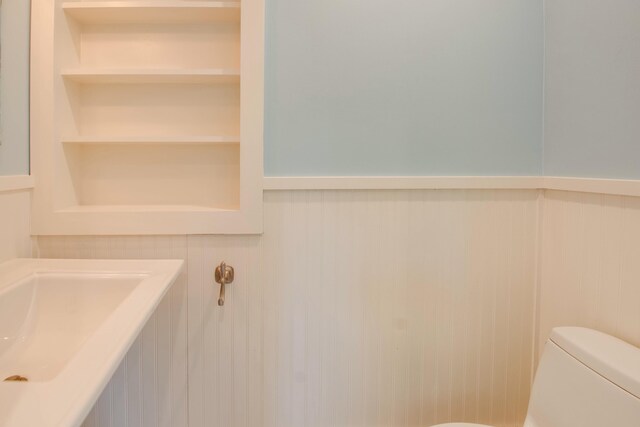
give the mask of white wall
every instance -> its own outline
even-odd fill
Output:
[[[548,191],[545,196],[544,210],[542,274],[540,306],[540,333],[539,342],[541,346],[552,327],[566,325],[591,327],[619,337],[640,347],[640,264],[637,259],[640,252],[640,198],[583,193]]]
[[[18,191],[10,191],[4,192],[0,191],[0,262],[6,261],[18,257],[26,257],[30,256],[31,248],[30,225],[30,208],[31,192],[27,190],[22,190]]]
[[[187,270],[145,328],[87,420],[86,426],[187,426],[259,426],[400,425],[423,426],[456,419],[504,426],[521,425],[526,410],[532,365],[537,190],[497,191],[290,191],[265,193],[265,234],[261,236],[91,237],[39,237],[39,256],[95,258],[186,258]],[[212,280],[214,266],[224,259],[236,268],[236,282],[229,287],[225,309],[216,306],[218,288]]]

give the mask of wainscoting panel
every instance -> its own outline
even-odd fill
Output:
[[[546,191],[544,206],[542,280],[541,284],[539,349],[554,326],[581,326],[593,328],[619,337],[640,347],[640,198],[597,194],[554,191]]]
[[[340,426],[425,426],[448,421],[482,422],[502,426],[521,425],[526,410],[532,374],[538,190],[374,190],[366,191],[270,191],[265,193],[265,233],[260,236],[117,237],[45,237],[37,239],[40,257],[143,258],[186,258],[186,269],[123,362],[84,425],[89,426],[263,427]],[[222,259],[236,268],[236,281],[228,287],[226,306],[217,307],[218,285],[213,282],[213,270]]]
[[[6,261],[18,257],[28,257],[31,251],[30,222],[31,194],[31,190],[18,190],[14,191],[0,191],[0,262]]]
[[[187,361],[187,269],[185,264],[184,270],[152,316],[87,418],[84,426],[115,427],[156,426],[188,426],[187,386],[188,382]],[[38,237],[34,255],[46,258],[140,259],[187,259],[187,236],[127,237]]]

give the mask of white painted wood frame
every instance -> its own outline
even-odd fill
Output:
[[[32,163],[35,179],[32,232],[37,235],[224,234],[262,233],[264,10],[264,0],[236,2],[199,1],[133,2],[73,2],[33,0],[31,109]]]

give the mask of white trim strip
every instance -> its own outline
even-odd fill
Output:
[[[428,176],[404,177],[400,176],[392,177],[355,177],[344,176],[340,177],[265,177],[263,181],[265,190],[381,190],[424,189],[540,189],[543,182],[542,177],[513,177],[509,176],[491,177],[478,176],[474,177],[432,177]]]
[[[263,179],[264,189],[269,191],[288,190],[399,190],[422,189],[426,190],[453,189],[539,189],[595,193],[628,196],[640,197],[640,180],[605,179],[566,177],[494,176],[441,177],[421,176],[412,177],[394,176],[363,176],[350,176],[328,177],[267,177]]]
[[[29,175],[23,176],[0,176],[0,192],[4,192],[21,190],[32,189],[34,186],[34,180],[33,176]]]
[[[603,179],[564,177],[545,177],[543,184],[545,189],[550,190],[597,193],[604,194],[640,197],[640,180]]]
[[[608,194],[616,195],[640,197],[640,180],[601,179],[566,177],[516,177],[510,176],[488,177],[389,177],[350,177],[267,177],[263,178],[264,190],[380,190],[427,189],[540,189]],[[0,176],[0,192],[4,192],[31,189],[34,187],[34,179],[32,175],[23,176]]]

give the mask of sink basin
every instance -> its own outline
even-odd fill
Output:
[[[0,293],[0,380],[15,374],[26,376],[30,382],[51,380],[56,377],[86,341],[148,275],[135,274],[49,273],[45,272],[32,274]]]
[[[168,260],[123,261],[105,260],[48,260],[22,259],[0,264],[0,426],[76,426],[81,424],[142,328],[178,275],[182,267],[182,261]]]

